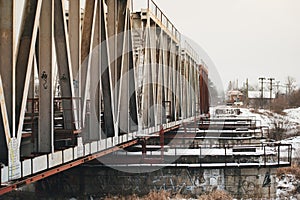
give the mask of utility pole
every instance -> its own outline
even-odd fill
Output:
[[[249,99],[248,94],[249,90],[249,86],[248,77],[246,80],[246,106],[248,106],[249,102],[249,100],[248,97]]]
[[[276,87],[277,89],[276,94],[276,98],[278,98],[279,94],[279,85],[280,81],[276,81]]]
[[[261,108],[263,108],[263,102],[264,98],[263,93],[263,85],[265,78],[264,77],[260,77],[259,79],[261,83]]]
[[[275,79],[273,78],[268,78],[268,79],[270,82],[270,95],[269,106],[269,110],[271,110],[272,94],[272,88],[273,90],[272,86],[274,86],[272,84]]]

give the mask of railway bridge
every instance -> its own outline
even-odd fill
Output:
[[[275,191],[274,169],[291,165],[291,146],[268,141],[268,128],[260,126],[256,119],[237,117],[238,113],[235,109],[221,109],[209,114],[208,67],[189,42],[183,39],[181,34],[153,0],[8,0],[0,0],[0,161],[1,165],[0,178],[0,195],[85,163],[97,166],[99,170],[108,166],[126,171],[137,169],[141,172],[166,167],[172,170],[180,168],[191,169],[202,180],[206,178],[220,180],[205,183],[207,188],[214,182],[241,198],[245,193],[243,183],[253,181],[259,189],[261,185],[271,185],[268,191]],[[208,177],[215,176],[217,170],[219,177]],[[258,176],[257,172],[266,174]],[[252,173],[251,179],[247,177]],[[108,180],[114,179],[113,175]]]
[[[207,67],[188,42],[181,39],[181,34],[171,22],[152,0],[145,1],[145,6],[133,12],[133,3],[129,0],[23,0],[0,0],[0,100],[1,104],[0,131],[1,195],[10,191],[118,150],[137,144],[141,138],[157,137],[161,131],[166,133],[179,127],[184,123],[189,123],[206,115],[209,109],[208,90],[207,86],[208,76]]]

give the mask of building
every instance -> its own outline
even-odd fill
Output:
[[[263,94],[263,99],[262,96],[261,91],[248,91],[248,101],[249,105],[256,107],[267,104],[272,100],[276,98],[276,92],[274,91],[272,91],[272,95],[270,95],[270,91],[264,91]]]
[[[227,104],[234,105],[243,105],[244,98],[244,94],[239,90],[231,90],[227,92]]]

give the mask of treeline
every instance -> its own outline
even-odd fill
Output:
[[[289,94],[283,95],[278,96],[276,99],[274,99],[271,106],[273,111],[277,112],[278,113],[283,113],[281,112],[285,109],[291,108],[295,108],[300,107],[300,89],[296,89]]]

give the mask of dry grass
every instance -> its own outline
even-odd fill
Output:
[[[300,179],[300,167],[296,165],[292,165],[294,166],[283,168],[278,168],[277,171],[277,177],[279,177],[283,174],[290,174],[295,175],[295,178]]]
[[[171,193],[166,191],[161,191],[155,192],[157,191],[151,191],[149,194],[142,197],[138,197],[137,195],[133,195],[125,197],[118,196],[110,197],[106,197],[105,200],[120,200],[118,199],[125,200],[163,200],[178,199],[187,198],[186,196],[178,194],[172,197]],[[224,191],[217,190],[208,194],[202,195],[197,199],[201,200],[231,200],[233,199],[231,195]]]
[[[233,199],[231,195],[224,191],[223,191],[218,190],[214,191],[206,195],[201,195],[199,198],[199,200],[231,200]]]
[[[105,198],[105,200],[137,200],[169,200],[171,196],[172,195],[168,192],[163,190],[161,191],[155,192],[157,191],[151,191],[149,194],[142,197],[138,197],[137,195],[132,195],[124,197],[119,196],[115,196],[111,197],[111,196]]]

